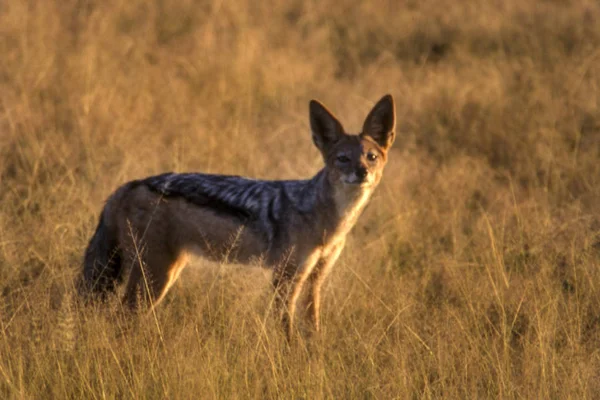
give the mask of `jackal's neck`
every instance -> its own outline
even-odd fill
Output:
[[[369,200],[374,189],[333,183],[328,179],[326,167],[313,178],[314,184],[318,185],[319,201],[319,206],[318,213],[323,213],[325,218],[329,223],[325,229],[333,233],[346,234],[353,227]]]

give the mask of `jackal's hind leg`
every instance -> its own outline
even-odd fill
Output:
[[[168,290],[176,280],[187,261],[187,257],[183,256],[177,257],[167,252],[152,251],[144,255],[143,259],[137,258],[134,262],[126,288],[123,300],[123,304],[133,310],[137,310],[147,307],[151,309],[157,305],[164,297]]]

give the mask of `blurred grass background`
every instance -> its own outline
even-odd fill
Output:
[[[600,4],[584,0],[488,1],[349,1],[109,0],[19,1],[0,2],[0,397],[10,399],[69,398],[591,398],[600,397],[600,114]],[[322,337],[287,347],[270,309],[269,271],[218,265],[189,267],[155,314],[123,332],[116,307],[97,311],[81,307],[73,295],[73,281],[105,198],[125,181],[170,170],[240,174],[269,179],[307,178],[320,169],[322,160],[310,140],[307,104],[312,97],[325,102],[350,132],[357,132],[372,104],[388,91],[397,99],[398,135],[383,182],[355,230],[325,289]]]

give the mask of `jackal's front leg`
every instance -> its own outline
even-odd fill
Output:
[[[338,258],[344,246],[344,242],[341,242],[332,249],[328,255],[322,257],[317,263],[310,273],[309,278],[308,309],[309,317],[315,332],[319,332],[320,328],[320,313],[321,291],[322,286]]]
[[[283,327],[288,339],[291,339],[294,328],[294,319],[296,311],[296,304],[304,284],[319,260],[321,253],[316,251],[303,258],[303,262],[297,264],[293,262],[283,263],[274,273],[273,284],[276,294],[276,307],[278,311],[282,313],[282,319]]]

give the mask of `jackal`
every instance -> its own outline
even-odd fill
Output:
[[[314,143],[323,156],[325,166],[312,179],[267,181],[233,176],[192,173],[167,173],[129,182],[120,187],[107,200],[85,254],[81,290],[87,296],[106,298],[129,271],[123,302],[128,308],[137,309],[144,304],[152,308],[161,301],[186,264],[189,255],[197,255],[219,261],[227,256],[227,262],[250,263],[259,259],[262,266],[273,269],[273,285],[288,338],[292,333],[297,300],[305,283],[309,284],[308,311],[313,329],[319,331],[320,289],[343,248],[347,236],[380,180],[395,133],[395,109],[392,95],[386,95],[375,105],[366,118],[361,134],[347,134],[339,121],[317,100],[309,102],[310,126]]]

